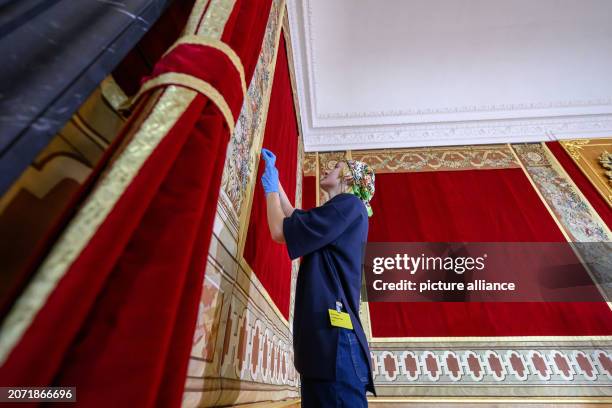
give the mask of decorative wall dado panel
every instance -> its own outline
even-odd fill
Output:
[[[279,400],[298,396],[298,376],[293,364],[292,337],[288,323],[242,256],[242,245],[248,225],[248,219],[269,103],[279,38],[284,19],[284,0],[274,0],[272,6],[260,56],[239,118],[228,147],[217,210],[203,287],[183,402],[184,407],[197,407],[240,404],[268,400]],[[302,166],[298,164],[296,202],[301,203]],[[293,282],[299,264],[293,261]],[[298,155],[303,154],[301,146]]]
[[[372,357],[374,374],[381,385],[385,386],[452,385],[462,385],[475,384],[483,386],[512,385],[524,386],[533,385],[555,385],[584,386],[598,385],[602,387],[612,386],[612,355],[609,350],[604,350],[592,347],[585,347],[580,349],[563,347],[542,349],[525,347],[507,348],[471,348],[456,350],[439,348],[411,350],[389,348],[375,350]],[[551,395],[572,394],[575,390],[561,388]]]

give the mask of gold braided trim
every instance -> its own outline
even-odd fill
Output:
[[[221,38],[226,24],[232,12],[236,2],[236,0],[211,0],[210,5],[199,26],[195,34],[208,38]]]
[[[2,364],[19,341],[60,281],[85,248],[114,207],[143,165],[166,135],[174,126],[197,95],[196,91],[182,87],[170,86],[164,90],[162,95],[155,105],[150,115],[144,122],[126,147],[119,155],[108,173],[104,174],[94,190],[58,240],[30,283],[18,299],[0,328],[0,364]]]
[[[144,83],[138,93],[133,99],[133,103],[137,101],[140,96],[146,92],[156,87],[175,85],[190,88],[207,97],[215,104],[224,117],[231,134],[235,126],[235,121],[230,108],[222,94],[208,82],[187,74],[170,72],[160,75]]]
[[[195,33],[200,23],[204,16],[204,11],[210,0],[196,0],[193,7],[188,20],[185,28],[183,33],[190,34]]]
[[[164,56],[172,51],[178,46],[184,44],[190,44],[206,46],[217,49],[225,54],[232,63],[240,75],[243,96],[245,96],[247,92],[247,87],[245,77],[244,68],[240,58],[231,47],[222,41],[214,38],[206,38],[196,35],[185,35],[177,40],[166,52]]]

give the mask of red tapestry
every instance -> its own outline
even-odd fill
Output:
[[[288,319],[289,315],[291,264],[285,245],[274,242],[271,238],[267,220],[267,213],[265,195],[260,180],[264,170],[263,162],[260,161],[254,194],[247,236],[244,251],[244,257],[255,273],[282,314]],[[276,154],[276,166],[279,171],[279,180],[293,206],[295,197],[298,141],[298,127],[295,114],[285,41],[281,35],[264,138],[263,147],[267,148]]]
[[[458,241],[485,242],[564,242],[565,239],[521,169],[503,169],[380,174],[376,178],[376,192],[372,201],[374,215],[370,220],[368,240],[372,242],[454,242]],[[373,337],[521,336],[534,335],[612,335],[612,314],[606,303],[387,303],[369,303]]]

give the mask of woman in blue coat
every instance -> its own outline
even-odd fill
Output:
[[[367,407],[366,390],[376,394],[373,382],[369,347],[359,317],[359,306],[363,259],[368,230],[368,217],[373,214],[369,202],[374,193],[374,173],[368,165],[360,161],[348,160],[339,161],[333,170],[327,170],[320,181],[320,187],[328,193],[329,199],[325,204],[307,211],[293,208],[279,182],[274,153],[264,148],[261,155],[265,161],[265,170],[261,179],[266,196],[268,222],[272,238],[277,242],[286,243],[290,259],[302,257],[296,285],[293,332],[293,341],[296,371],[300,372],[302,407]]]

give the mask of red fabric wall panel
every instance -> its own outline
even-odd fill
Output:
[[[564,242],[565,239],[521,169],[479,170],[383,174],[376,176],[376,192],[372,201],[374,216],[370,219],[369,242],[451,242],[456,241],[489,242]],[[374,337],[420,337],[556,335],[612,335],[612,315],[606,303],[375,303],[369,305]]]
[[[264,170],[263,162],[260,163],[251,211],[249,227],[245,244],[244,257],[251,267],[276,305],[287,319],[289,315],[291,264],[285,245],[276,243],[271,239],[267,219],[267,213],[265,196],[260,180]],[[279,179],[289,199],[293,205],[296,189],[296,172],[297,166],[298,132],[284,38],[281,36],[264,138],[263,147],[270,149],[276,156],[276,166],[279,171]]]
[[[302,209],[308,210],[315,207],[316,203],[317,183],[316,176],[304,176],[302,186]]]
[[[606,224],[610,228],[612,229],[612,210],[606,201],[599,193],[593,185],[571,158],[559,142],[547,142],[546,144],[565,170]]]

